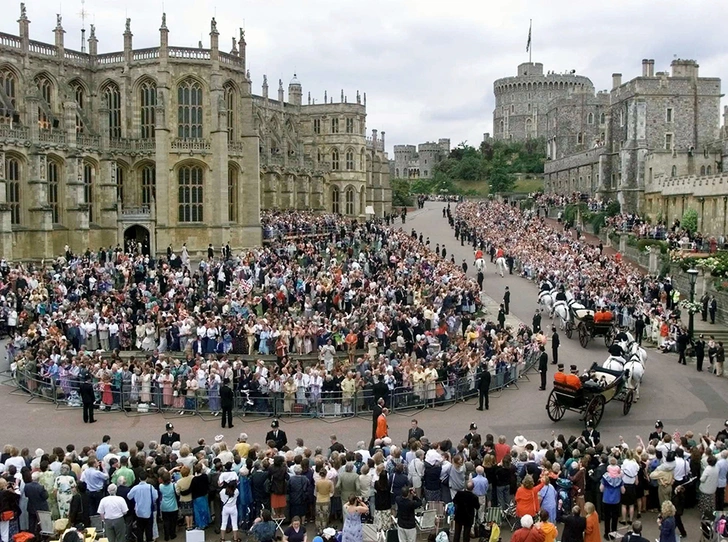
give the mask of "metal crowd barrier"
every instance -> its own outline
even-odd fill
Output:
[[[371,389],[365,389],[348,396],[340,391],[316,394],[300,392],[290,396],[280,392],[256,393],[236,390],[233,415],[237,417],[255,416],[264,417],[304,417],[342,420],[354,416],[370,416],[375,400]],[[172,394],[155,385],[150,390],[132,389],[127,383],[119,387],[112,386],[104,394],[103,387],[95,383],[97,406],[100,412],[122,412],[129,416],[159,413],[167,416],[196,415],[206,419],[216,419],[221,413],[219,390],[211,394],[208,389],[191,391],[178,395]],[[478,397],[477,377],[468,376],[460,378],[393,388],[386,399],[390,412],[395,413],[454,405]],[[31,401],[39,399],[55,404],[57,409],[78,408],[82,406],[79,390],[80,382],[76,379],[44,377],[19,369],[10,378],[18,393],[22,393]],[[537,364],[539,352],[528,349],[520,362],[503,366],[491,372],[490,392],[497,392],[513,386]]]

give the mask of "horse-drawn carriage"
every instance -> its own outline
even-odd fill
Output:
[[[595,321],[595,311],[583,308],[575,309],[570,306],[571,317],[565,322],[565,332],[568,338],[572,338],[574,331],[578,332],[579,342],[583,348],[587,348],[589,341],[595,337],[604,337],[605,344],[607,348],[611,347],[613,343],[618,331],[613,319],[599,322]]]
[[[546,408],[549,418],[555,422],[561,420],[567,410],[580,413],[585,424],[591,423],[592,427],[596,428],[603,416],[605,405],[614,399],[623,402],[623,416],[628,414],[634,400],[634,390],[628,387],[623,372],[606,369],[594,363],[588,373],[597,379],[591,378],[585,382],[578,388],[555,382],[547,401]]]

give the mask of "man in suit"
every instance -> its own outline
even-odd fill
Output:
[[[221,417],[221,427],[226,428],[226,421],[229,428],[233,428],[232,415],[234,404],[234,393],[230,385],[230,378],[224,378],[223,385],[220,391],[221,405],[222,414]]]
[[[28,500],[27,507],[29,527],[34,534],[39,535],[39,522],[38,511],[50,511],[48,500],[49,495],[45,487],[38,482],[40,476],[40,472],[34,472],[32,475],[32,481],[26,484],[23,489],[24,495]]]
[[[160,443],[162,445],[172,446],[173,442],[181,442],[181,438],[179,433],[174,432],[174,427],[172,423],[168,422],[165,427],[167,431],[161,436]]]
[[[657,420],[655,424],[655,431],[649,434],[649,441],[656,439],[662,441],[666,433],[664,432],[663,428],[663,424],[661,420]]]
[[[710,298],[709,310],[710,320],[710,324],[715,324],[715,320],[717,309],[717,301],[714,295],[711,295]]]
[[[532,325],[533,333],[535,334],[541,331],[541,314],[539,309],[536,309],[536,310],[532,319]]]
[[[694,342],[694,348],[696,359],[697,372],[703,372],[703,364],[705,353],[705,348],[706,344],[704,340],[704,336],[700,333],[698,340]]]
[[[84,423],[95,423],[94,414],[95,393],[91,381],[90,375],[87,375],[86,377],[79,387],[79,394],[80,394],[83,406],[83,419]]]
[[[710,297],[706,291],[701,298],[700,302],[702,306],[701,313],[701,320],[705,322],[707,321],[709,304],[710,300]]]
[[[538,389],[543,392],[546,388],[547,369],[548,363],[548,356],[543,345],[540,345],[539,348],[540,352],[538,369],[540,374],[541,385]]]
[[[469,433],[468,433],[462,438],[467,442],[468,446],[472,440],[473,436],[477,433],[477,426],[474,422],[470,424],[469,429]]]
[[[552,359],[551,364],[558,364],[558,351],[560,344],[560,339],[556,326],[552,326]]]
[[[266,438],[266,442],[270,441],[274,441],[276,449],[280,451],[287,443],[287,437],[284,431],[279,429],[279,421],[276,419],[274,419],[271,424],[272,430],[267,433]]]
[[[479,399],[479,406],[476,410],[482,411],[485,404],[485,410],[489,410],[489,390],[491,383],[491,375],[486,363],[481,365],[478,381]]]
[[[503,303],[505,311],[506,316],[507,315],[509,314],[510,298],[511,294],[508,286],[505,287],[505,292],[503,298]]]
[[[600,442],[600,433],[593,427],[593,423],[591,421],[587,421],[586,425],[586,429],[582,431],[581,435],[587,447],[593,447]]]
[[[407,442],[413,439],[419,441],[424,435],[424,431],[418,425],[418,421],[415,419],[411,419],[411,427],[408,432]]]
[[[209,244],[208,247],[207,251],[207,255],[209,260],[213,259],[214,255],[214,250],[212,244]]]

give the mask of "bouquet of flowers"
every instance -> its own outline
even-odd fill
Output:
[[[691,314],[695,314],[701,312],[702,308],[701,304],[696,302],[691,302],[687,300],[684,300],[679,303],[679,308],[686,310]]]

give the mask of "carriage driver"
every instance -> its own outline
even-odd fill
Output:
[[[567,298],[565,294],[565,290],[563,285],[561,285],[557,294],[556,293],[555,302],[562,301],[566,302]]]

